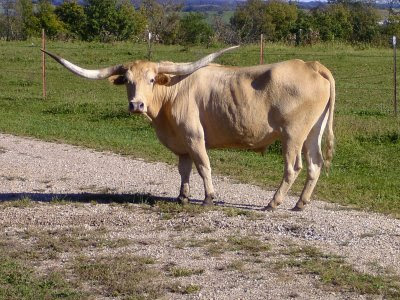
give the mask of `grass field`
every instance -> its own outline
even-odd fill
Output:
[[[322,174],[313,197],[361,208],[400,216],[400,119],[393,116],[393,106],[392,49],[356,48],[344,45],[324,44],[312,47],[289,47],[282,45],[266,45],[264,60],[268,63],[294,58],[309,60],[318,60],[331,69],[336,79],[337,98],[335,119],[336,151],[329,176]],[[147,159],[176,163],[176,158],[158,142],[150,125],[144,117],[130,116],[127,112],[127,102],[124,88],[114,87],[106,81],[88,81],[74,76],[53,61],[48,61],[48,98],[44,101],[41,96],[41,80],[39,40],[25,42],[0,42],[0,132],[36,137],[45,140],[57,141],[86,146]],[[283,166],[278,142],[272,146],[265,157],[251,152],[220,150],[210,151],[211,163],[214,173],[228,175],[246,182],[256,183],[269,189],[276,188],[281,179]],[[63,43],[50,41],[47,46],[49,50],[87,68],[97,68],[146,57],[146,46],[126,43],[110,44],[84,43]],[[153,60],[192,61],[217,49],[194,48],[184,52],[180,46],[156,46],[153,51]],[[259,59],[258,46],[244,46],[237,51],[225,54],[217,61],[222,64],[243,66],[257,64]],[[292,189],[292,193],[299,193],[305,179],[304,172]]]

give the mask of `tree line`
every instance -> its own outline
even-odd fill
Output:
[[[207,21],[204,13],[194,12],[182,13],[183,5],[173,1],[143,0],[135,6],[128,0],[85,0],[82,5],[76,0],[66,0],[61,5],[53,6],[50,0],[0,0],[2,11],[0,18],[0,38],[8,40],[23,40],[40,35],[43,27],[48,38],[54,39],[110,42],[129,40],[138,41],[145,40],[150,31],[154,41],[166,44],[199,45],[210,45],[216,43],[252,43],[258,41],[261,33],[269,41],[300,45],[305,44],[312,44],[325,41],[337,41],[353,43],[370,43],[378,45],[387,45],[391,35],[400,35],[400,12],[390,8],[384,18],[370,2],[347,0],[330,0],[326,5],[310,10],[302,10],[294,3],[278,0],[249,0],[238,6],[228,23],[224,21],[221,14],[216,14],[211,21]]]

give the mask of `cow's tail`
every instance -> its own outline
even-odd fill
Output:
[[[330,167],[334,152],[334,138],[333,125],[333,121],[335,102],[335,81],[330,71],[326,68],[321,65],[320,74],[329,81],[330,85],[330,93],[328,118],[326,130],[327,130],[325,146],[324,157],[324,165],[327,172],[329,172]]]

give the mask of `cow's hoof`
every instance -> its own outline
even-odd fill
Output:
[[[202,206],[207,207],[213,206],[214,204],[212,200],[208,201],[204,200],[202,204]]]
[[[271,212],[276,210],[276,207],[273,207],[269,205],[265,206],[267,207],[262,208],[262,212],[263,211]]]
[[[303,211],[307,202],[305,202],[300,200],[296,203],[295,207],[292,208],[292,211]]]
[[[178,203],[182,205],[188,205],[189,203],[189,199],[187,197],[183,196],[179,196],[177,199]]]
[[[214,197],[206,197],[202,204],[202,206],[212,206],[214,205],[213,198]]]
[[[296,206],[291,209],[291,210],[296,212],[301,211],[305,210],[304,209],[304,205],[303,207],[300,207],[296,205]]]

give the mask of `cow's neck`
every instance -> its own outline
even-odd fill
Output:
[[[155,85],[153,92],[153,99],[151,107],[149,107],[148,111],[148,115],[153,121],[157,119],[161,111],[165,112],[173,103],[179,89],[180,83],[175,84],[167,86],[161,85]]]

